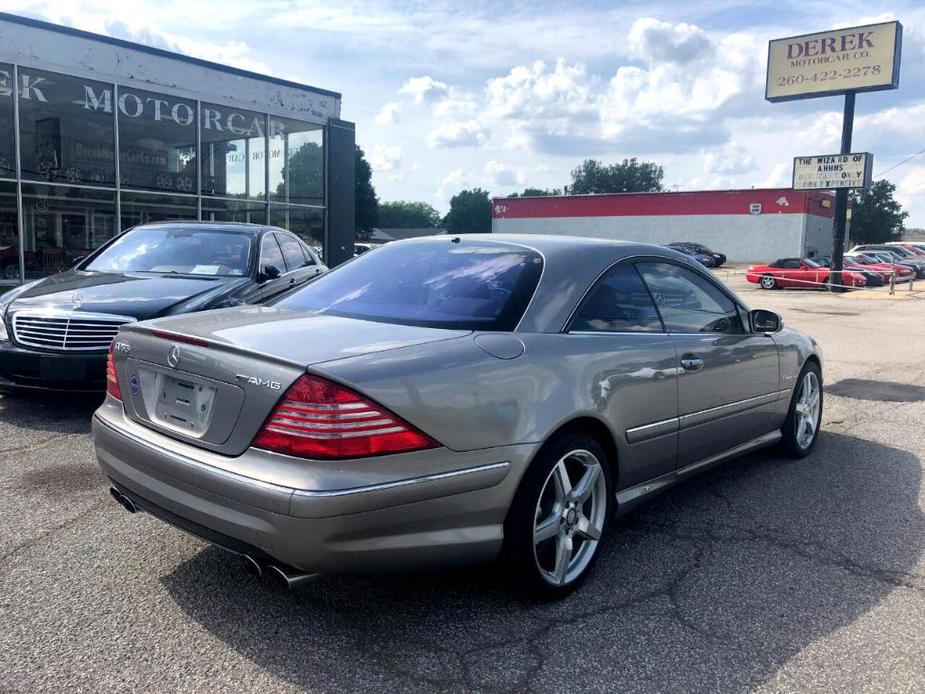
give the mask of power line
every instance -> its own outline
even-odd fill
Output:
[[[908,162],[924,153],[925,153],[925,149],[923,149],[910,156],[896,164],[888,168],[877,173],[874,177],[878,178],[884,174],[903,165]]]

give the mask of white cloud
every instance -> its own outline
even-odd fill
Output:
[[[436,80],[429,76],[422,76],[408,79],[399,90],[399,93],[411,96],[416,104],[421,104],[427,101],[433,100],[445,95],[449,92],[449,88],[446,83]]]
[[[395,171],[401,167],[403,155],[403,149],[399,146],[386,146],[379,144],[375,144],[369,152],[368,159],[370,164],[375,171],[380,172],[384,172]]]
[[[432,148],[453,147],[478,147],[485,143],[488,136],[487,129],[476,120],[457,122],[452,121],[439,124],[431,130],[428,136],[428,146]]]
[[[486,174],[495,185],[509,187],[523,184],[526,178],[523,170],[492,160],[485,164],[484,170]]]
[[[401,111],[401,104],[393,101],[385,104],[380,111],[377,116],[373,119],[376,124],[383,125],[394,124],[397,120],[398,113]]]
[[[652,18],[643,18],[635,21],[629,33],[628,42],[633,56],[649,62],[662,62],[687,63],[705,56],[713,51],[713,43],[699,27],[685,23],[673,24]]]

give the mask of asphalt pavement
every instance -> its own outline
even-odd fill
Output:
[[[0,691],[402,691],[761,691],[766,692],[925,691],[925,495],[922,484],[925,441],[925,297],[884,298],[792,291],[761,292],[730,276],[750,305],[780,311],[786,323],[813,333],[824,350],[826,390],[822,437],[813,456],[794,462],[764,451],[714,469],[650,502],[617,522],[595,570],[581,590],[559,603],[545,604],[521,598],[491,567],[437,574],[350,578],[322,576],[289,594],[247,574],[238,559],[143,514],[129,515],[111,499],[95,462],[88,430],[93,399],[0,397]]]

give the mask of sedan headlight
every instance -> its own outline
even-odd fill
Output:
[[[0,342],[9,340],[9,336],[3,316],[3,312],[4,311],[0,310]]]

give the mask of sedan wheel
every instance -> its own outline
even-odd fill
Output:
[[[775,288],[777,285],[776,281],[774,277],[769,275],[763,275],[760,280],[760,286],[764,289],[770,290]]]
[[[587,573],[595,558],[605,533],[610,510],[611,488],[610,473],[603,450],[592,437],[582,434],[573,434],[547,450],[535,461],[526,474],[511,509],[506,526],[506,538],[513,577],[517,580],[526,578],[531,589],[547,596],[559,596],[571,591]]]
[[[790,409],[782,431],[782,445],[785,452],[792,457],[803,457],[811,452],[817,440],[820,426],[823,402],[823,394],[821,384],[821,375],[818,365],[810,361],[804,368],[800,375],[799,385],[792,397]]]

